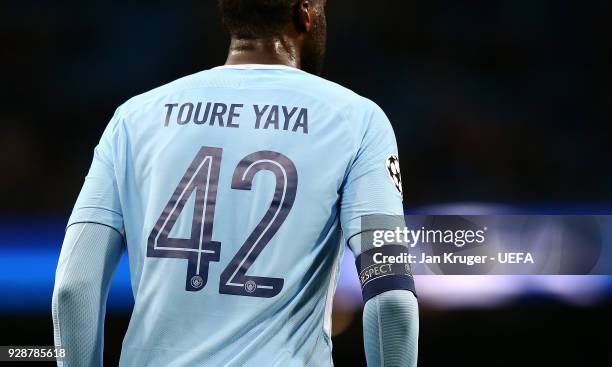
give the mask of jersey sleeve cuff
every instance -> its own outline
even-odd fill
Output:
[[[343,230],[345,234],[345,239],[348,243],[351,238],[362,233],[377,230],[394,230],[397,228],[405,228],[405,222],[403,214],[394,215],[386,214],[372,214],[370,215],[366,215],[354,218],[343,225]]]
[[[109,209],[89,207],[84,207],[80,208],[75,208],[72,213],[69,219],[66,228],[73,224],[80,223],[96,223],[108,226],[116,230],[122,235],[124,234],[123,217],[118,213]]]

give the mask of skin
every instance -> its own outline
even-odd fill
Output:
[[[293,21],[285,26],[277,35],[265,38],[245,39],[237,38],[232,36],[229,49],[226,65],[253,64],[279,64],[294,67],[320,76],[325,54],[326,32],[326,25],[325,8],[326,0],[299,0],[295,10]]]

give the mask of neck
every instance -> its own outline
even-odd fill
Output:
[[[275,38],[257,39],[240,39],[232,38],[230,45],[229,53],[225,65],[252,64],[271,64],[284,65],[299,68],[301,65],[298,51],[294,42],[282,37],[273,37]]]

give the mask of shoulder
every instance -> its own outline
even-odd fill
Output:
[[[314,94],[320,99],[326,101],[331,104],[335,104],[339,106],[350,106],[362,108],[373,105],[373,102],[350,89],[340,84],[315,75],[304,72],[300,72],[297,81],[301,83],[302,87],[300,90]]]
[[[294,88],[304,94],[308,94],[322,103],[339,112],[344,115],[348,123],[353,127],[360,125],[368,129],[372,123],[386,127],[389,123],[384,111],[372,100],[361,95],[346,87],[318,76],[302,72],[300,77],[295,80],[298,84]]]
[[[381,107],[372,100],[357,93],[339,84],[315,76],[321,84],[327,87],[319,89],[326,92],[320,97],[337,106],[341,106],[348,116],[352,125],[357,123],[361,124],[364,130],[391,129],[391,125],[387,116]]]
[[[170,95],[178,93],[185,90],[197,88],[205,77],[207,70],[185,76],[130,98],[118,107],[117,112],[124,116],[128,116],[134,112],[141,111],[145,108]]]

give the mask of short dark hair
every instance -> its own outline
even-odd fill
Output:
[[[226,30],[232,37],[249,39],[270,37],[276,35],[293,20],[295,6],[298,0],[218,0],[218,6],[222,22]]]

